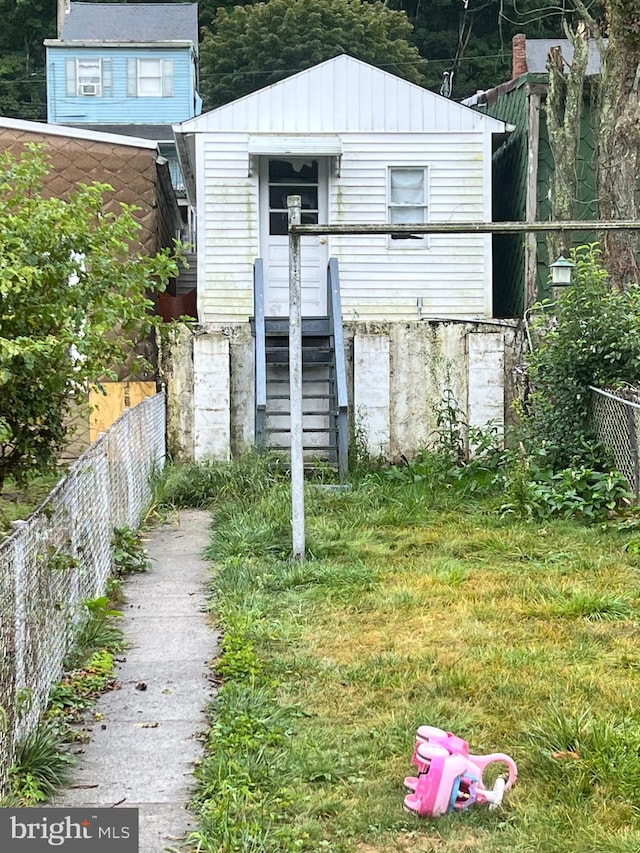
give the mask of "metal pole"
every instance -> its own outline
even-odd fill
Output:
[[[301,197],[297,195],[287,196],[289,231],[289,356],[290,392],[291,475],[293,557],[297,560],[304,561],[305,557],[304,461],[303,454],[302,397],[302,334],[300,237],[292,232],[291,227],[301,224]]]

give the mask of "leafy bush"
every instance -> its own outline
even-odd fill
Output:
[[[113,536],[113,550],[112,554],[113,574],[117,579],[127,574],[146,572],[149,567],[149,560],[139,532],[132,530],[129,526],[115,528]]]
[[[501,436],[497,428],[490,424],[484,429],[467,425],[461,420],[438,422],[436,447],[432,450],[422,450],[414,460],[406,461],[401,465],[395,465],[383,471],[378,477],[398,484],[407,483],[422,484],[441,500],[443,487],[450,490],[455,484],[458,498],[474,493],[485,493],[493,487],[495,473],[504,462],[504,453],[501,447]]]
[[[634,286],[622,292],[611,287],[608,273],[602,266],[597,243],[572,250],[572,259],[575,263],[574,284],[563,292],[557,303],[541,305],[532,329],[535,346],[528,360],[532,391],[526,402],[523,420],[525,446],[533,448],[545,447],[553,469],[593,464],[594,458],[605,461],[591,424],[589,405],[589,385],[609,387],[640,379],[640,287]]]
[[[93,653],[83,666],[66,674],[53,688],[49,696],[48,715],[54,716],[74,714],[78,711],[90,706],[97,697],[111,688],[115,682],[114,669],[114,654],[103,649]]]
[[[584,521],[592,521],[605,519],[618,508],[628,503],[633,497],[629,490],[627,482],[623,475],[616,471],[602,472],[583,465],[554,470],[551,464],[553,457],[542,452],[518,460],[514,454],[497,479],[507,495],[507,500],[501,507],[503,513],[512,513],[521,518],[544,518],[549,517],[574,518]]]

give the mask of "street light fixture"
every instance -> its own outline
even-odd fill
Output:
[[[550,264],[552,283],[552,287],[565,287],[571,285],[573,268],[575,268],[575,264],[561,255],[554,263]]]

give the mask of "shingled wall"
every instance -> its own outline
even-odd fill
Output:
[[[114,191],[106,196],[108,210],[116,212],[120,211],[119,202],[140,207],[133,215],[142,226],[139,235],[139,247],[146,252],[155,253],[160,247],[160,236],[162,229],[156,199],[157,189],[156,150],[102,141],[96,141],[0,127],[0,150],[8,150],[19,157],[27,143],[44,144],[53,168],[44,181],[45,194],[64,198],[76,188],[78,183],[90,183],[94,181],[111,184]]]

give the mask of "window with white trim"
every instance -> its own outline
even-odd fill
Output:
[[[147,58],[143,59],[129,59],[127,63],[127,97],[172,97],[174,93],[174,65],[173,60],[154,58]]]
[[[66,96],[71,97],[92,97],[112,95],[112,60],[93,57],[88,58],[66,59]]]
[[[389,177],[388,190],[388,223],[393,224],[427,224],[429,212],[428,205],[428,167],[390,167],[388,173]],[[426,235],[420,235],[422,242],[426,242]]]
[[[98,58],[80,58],[75,61],[74,75],[75,77],[74,84],[75,94],[78,96],[100,96],[102,93],[102,60]]]

